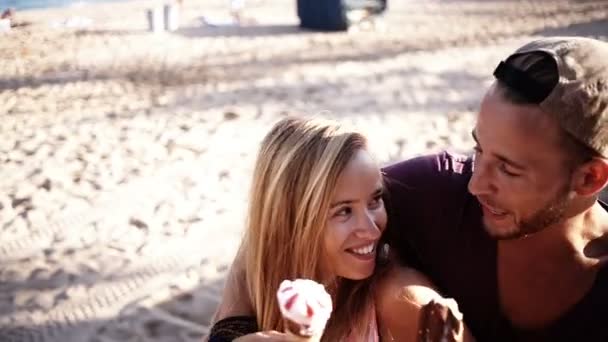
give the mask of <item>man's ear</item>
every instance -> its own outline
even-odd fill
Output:
[[[581,165],[574,171],[573,178],[573,190],[580,196],[590,196],[597,195],[608,183],[608,160],[601,158],[593,158],[593,159]]]

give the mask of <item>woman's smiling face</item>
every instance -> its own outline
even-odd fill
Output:
[[[324,268],[333,275],[354,280],[364,279],[372,275],[375,267],[378,243],[381,236],[386,227],[387,215],[382,198],[383,185],[381,171],[366,149],[357,151],[339,177],[331,202],[324,240]]]

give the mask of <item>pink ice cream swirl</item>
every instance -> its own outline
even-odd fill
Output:
[[[302,336],[321,336],[332,311],[332,300],[329,294],[325,290],[324,286],[312,280],[304,279],[297,279],[293,281],[285,280],[281,283],[277,294],[280,310],[284,318],[296,324],[300,327],[300,331],[291,331]]]

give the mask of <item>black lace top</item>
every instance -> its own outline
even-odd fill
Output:
[[[236,316],[226,318],[215,323],[211,329],[209,337],[209,342],[230,342],[239,337],[249,334],[254,333],[258,331],[257,323],[255,317],[249,316]]]

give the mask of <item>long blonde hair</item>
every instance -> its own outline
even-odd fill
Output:
[[[242,245],[244,249],[247,287],[260,330],[276,330],[283,331],[284,327],[276,300],[276,290],[283,279],[306,278],[322,282],[321,259],[324,255],[323,239],[332,196],[340,175],[357,150],[366,148],[366,140],[361,134],[348,130],[333,122],[313,119],[287,118],[278,122],[265,137],[261,145],[255,166],[250,198],[246,232]],[[372,297],[371,280],[353,281],[335,279],[338,287],[334,303],[339,308],[332,316],[324,334],[323,341],[336,341],[355,329],[355,324],[361,322]]]

